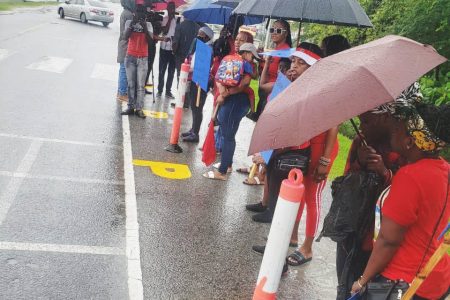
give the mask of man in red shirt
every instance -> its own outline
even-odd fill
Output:
[[[127,54],[125,60],[125,65],[128,82],[128,94],[129,100],[127,109],[120,114],[124,115],[131,115],[135,114],[139,117],[144,118],[146,117],[142,110],[144,105],[146,75],[148,68],[148,42],[152,37],[153,28],[150,22],[145,22],[145,7],[138,4],[132,20],[126,20],[124,34],[125,38],[128,39],[128,45]]]

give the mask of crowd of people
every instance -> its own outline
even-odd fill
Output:
[[[401,281],[409,284],[440,244],[436,237],[445,227],[450,217],[450,209],[448,203],[449,165],[438,153],[450,139],[450,106],[431,107],[422,103],[419,84],[415,83],[393,101],[360,115],[360,131],[351,146],[344,176],[363,172],[372,174],[381,188],[374,197],[379,201],[362,209],[354,218],[364,221],[357,239],[353,236],[336,243],[336,270],[338,278],[337,300],[346,299],[354,293],[370,288],[369,283],[379,282],[397,284]],[[349,42],[342,35],[333,35],[325,38],[320,45],[304,42],[293,46],[289,22],[277,19],[268,30],[274,50],[296,49],[287,57],[261,56],[254,45],[252,33],[239,29],[243,19],[232,16],[229,25],[224,26],[218,39],[214,40],[214,31],[204,24],[198,24],[190,20],[176,18],[174,2],[167,3],[167,15],[161,18],[144,5],[133,7],[122,1],[124,9],[121,18],[118,61],[120,65],[118,96],[119,100],[128,101],[128,108],[121,114],[145,117],[142,111],[145,93],[145,88],[154,60],[156,43],[160,42],[158,97],[162,94],[165,85],[165,98],[173,98],[171,88],[175,70],[179,75],[182,62],[188,58],[192,71],[195,64],[195,40],[199,40],[210,46],[213,54],[211,58],[211,67],[208,91],[201,91],[197,102],[197,85],[190,81],[184,107],[190,107],[192,112],[192,127],[181,135],[184,142],[196,143],[200,141],[199,133],[203,118],[203,108],[209,92],[213,95],[215,111],[212,118],[218,126],[216,133],[216,149],[220,156],[219,162],[202,175],[208,179],[226,181],[233,170],[233,159],[236,146],[236,136],[241,120],[246,116],[253,121],[257,121],[271,95],[275,84],[281,75],[293,82],[320,59],[350,48]],[[274,150],[268,162],[261,154],[253,155],[252,162],[258,167],[255,176],[244,181],[247,185],[264,185],[260,202],[246,205],[246,209],[254,213],[253,222],[272,223],[281,184],[293,167],[303,170],[305,190],[289,245],[296,250],[286,258],[284,272],[289,266],[297,267],[313,261],[313,242],[318,232],[321,209],[321,199],[328,175],[339,150],[337,125],[300,145]],[[449,294],[450,276],[450,261],[447,255],[437,266],[416,294],[414,299],[443,299]],[[305,210],[306,214],[305,238],[300,245],[298,239],[299,223]],[[258,90],[250,89],[251,80],[258,80]],[[265,246],[255,245],[253,251],[264,253]],[[249,174],[250,168],[236,168],[237,172]],[[255,95],[259,95],[259,102],[255,104]]]

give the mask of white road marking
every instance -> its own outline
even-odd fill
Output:
[[[13,202],[16,197],[24,178],[18,177],[16,178],[12,178],[6,188],[0,196],[0,225],[2,224]],[[37,156],[42,145],[42,141],[33,141],[30,146],[27,152],[19,165],[16,172],[21,173],[28,173],[32,166]]]
[[[122,147],[123,146],[100,143],[95,143],[79,141],[64,140],[58,139],[54,139],[46,138],[21,135],[12,134],[0,133],[0,137],[16,138],[32,140],[44,142],[63,143],[69,144],[80,145],[89,146],[104,147],[116,149],[122,149]]]
[[[126,215],[126,251],[128,262],[128,282],[129,300],[139,300],[143,299],[143,293],[142,276],[140,256],[139,233],[139,227],[137,215],[136,193],[135,188],[134,171],[132,163],[132,154],[130,128],[129,123],[128,116],[123,116],[122,119],[123,141],[124,163],[125,191]],[[123,104],[124,109],[127,104]]]
[[[14,55],[14,51],[13,51],[6,49],[0,49],[0,61],[12,55],[13,53]]]
[[[107,255],[123,255],[125,254],[123,250],[119,248],[115,247],[92,246],[78,245],[49,244],[33,243],[7,242],[0,241],[0,250],[31,251],[47,252],[70,253],[84,254]]]
[[[33,70],[37,70],[51,72],[58,73],[62,74],[69,66],[72,62],[73,60],[68,58],[56,57],[49,56],[45,56],[40,59],[40,60],[29,65],[26,68]]]
[[[124,185],[124,181],[112,180],[106,180],[87,178],[81,178],[69,177],[59,176],[37,175],[32,175],[32,174],[16,172],[0,171],[0,176],[10,177],[17,178],[40,179],[54,181],[61,181],[81,183],[97,184],[114,185]]]
[[[98,64],[95,64],[94,68],[90,76],[91,78],[98,79],[108,80],[116,82],[118,77],[116,76],[119,72],[119,66],[118,64],[114,65],[102,64],[96,63]]]

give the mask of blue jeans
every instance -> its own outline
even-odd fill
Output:
[[[143,108],[144,104],[145,90],[145,84],[148,67],[148,61],[147,57],[136,57],[127,55],[125,59],[125,64],[128,82],[128,108],[139,110]]]
[[[120,96],[127,95],[128,84],[127,79],[125,65],[125,63],[120,63],[119,75],[118,84],[118,93]]]
[[[244,116],[248,113],[250,106],[248,95],[244,93],[240,93],[226,97],[224,104],[220,108],[218,115],[218,119],[221,133],[223,138],[221,161],[219,172],[223,174],[227,174],[227,169],[232,166],[233,158],[236,145],[235,137],[239,127],[240,122]]]

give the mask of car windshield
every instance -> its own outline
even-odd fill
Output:
[[[91,6],[104,8],[108,7],[106,5],[99,1],[91,0],[88,1]]]

